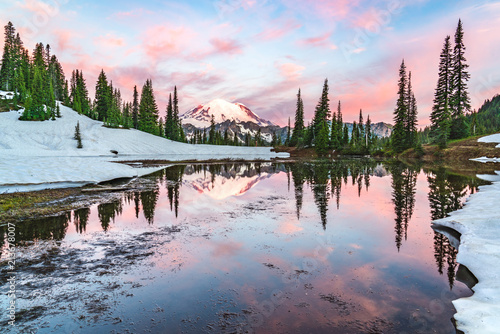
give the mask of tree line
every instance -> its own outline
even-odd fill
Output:
[[[329,152],[337,151],[346,154],[366,155],[373,151],[380,146],[380,141],[378,137],[373,134],[370,116],[364,121],[362,109],[360,110],[358,122],[354,121],[352,130],[350,135],[348,125],[343,122],[342,107],[341,101],[338,101],[337,109],[332,113],[330,107],[328,79],[325,79],[321,96],[315,109],[314,116],[311,123],[306,126],[304,122],[304,104],[302,98],[300,88],[297,94],[297,99],[295,117],[295,121],[293,131],[289,130],[289,133],[285,141],[285,145],[293,147],[314,147],[316,151],[319,155],[325,155]]]
[[[136,85],[134,89],[132,102],[123,101],[120,89],[113,87],[113,82],[109,81],[103,69],[99,75],[95,88],[95,100],[91,101],[83,71],[78,69],[72,71],[70,81],[66,80],[63,68],[55,55],[51,55],[51,47],[42,43],[37,43],[31,55],[24,45],[11,21],[5,27],[5,41],[0,72],[0,89],[14,92],[12,104],[14,108],[24,107],[24,112],[19,119],[29,121],[44,121],[61,117],[58,101],[78,112],[78,113],[103,122],[105,126],[116,128],[131,128],[185,143],[186,139],[179,116],[177,87],[174,87],[173,98],[171,93],[167,108],[165,121],[160,117],[154,94],[152,82],[149,78],[143,86],[140,98]]]

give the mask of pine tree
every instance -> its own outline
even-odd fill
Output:
[[[139,130],[153,134],[156,134],[158,127],[158,108],[155,99],[152,84],[152,82],[149,78],[144,85],[142,90],[139,108],[138,119],[138,128]]]
[[[290,141],[290,146],[301,146],[303,142],[304,134],[304,108],[303,101],[301,97],[301,90],[299,89],[297,96],[297,103],[295,117],[295,122],[293,132]]]
[[[216,133],[216,127],[215,122],[214,115],[211,115],[211,119],[210,124],[211,122],[209,133],[209,144],[215,145],[216,143],[215,139]]]
[[[358,127],[359,134],[358,139],[358,143],[360,146],[364,146],[365,136],[364,122],[362,113],[362,109],[360,109]]]
[[[438,144],[441,148],[445,148],[450,137],[451,117],[451,113],[450,106],[452,90],[452,60],[450,40],[450,36],[446,36],[442,51],[440,55],[439,74],[437,85],[434,97],[434,101],[430,118],[431,120],[431,124],[430,135],[432,142]]]
[[[100,73],[97,81],[95,90],[94,111],[97,115],[97,120],[102,121],[106,118],[108,118],[108,112],[111,107],[112,98],[111,94],[112,94],[106,75],[103,68]]]
[[[137,86],[134,86],[133,98],[132,107],[132,119],[133,127],[134,129],[138,129],[138,121],[139,103],[139,99],[138,95]]]
[[[365,127],[365,145],[368,151],[369,153],[371,149],[373,144],[373,136],[372,132],[370,116],[368,115]]]
[[[172,103],[173,113],[172,117],[173,121],[173,140],[179,141],[181,136],[181,131],[179,117],[179,113],[177,88],[178,87],[174,86],[173,105]]]
[[[80,131],[80,127],[79,122],[78,120],[76,127],[75,128],[75,132],[74,139],[77,140],[77,148],[79,149],[83,148],[81,135]]]
[[[407,101],[407,82],[406,67],[403,60],[400,67],[399,74],[398,93],[398,97],[395,111],[394,112],[394,126],[391,139],[392,145],[393,150],[397,153],[404,151],[406,147],[405,142],[406,137],[405,130],[405,125],[408,112]]]
[[[12,90],[12,86],[14,77],[14,72],[16,67],[15,60],[15,37],[16,39],[15,28],[10,20],[5,27],[5,36],[4,49],[2,58],[2,62],[0,70],[0,88],[8,91]]]
[[[416,99],[414,93],[412,89],[411,80],[411,70],[408,75],[408,79],[407,98],[406,96],[407,104],[407,116],[405,120],[405,131],[406,133],[405,148],[412,148],[416,146],[417,142],[417,121],[418,123],[417,114],[417,106]]]
[[[287,136],[285,142],[285,146],[292,146],[290,145],[291,135],[291,129],[290,116],[288,119],[287,134]]]
[[[165,134],[166,138],[171,139],[173,139],[174,128],[175,128],[173,116],[172,96],[173,95],[169,94],[169,100],[167,106],[166,114],[165,129]]]
[[[336,121],[337,126],[336,133],[337,131],[337,136],[339,143],[339,147],[337,148],[341,148],[347,144],[347,140],[345,140],[343,133],[344,124],[343,123],[343,118],[341,108],[341,102],[339,99],[337,110],[337,123]]]
[[[327,123],[330,117],[330,112],[328,92],[329,90],[328,83],[328,79],[325,80],[321,97],[316,107],[312,125],[313,127],[313,138],[317,137],[322,126],[326,126],[326,130],[328,130],[328,125]]]
[[[470,75],[467,70],[469,66],[464,55],[466,48],[464,45],[463,40],[464,34],[461,20],[459,20],[455,35],[455,46],[453,52],[453,60],[452,64],[453,68],[452,75],[452,90],[451,101],[452,111],[450,135],[450,139],[458,139],[467,137],[469,134],[469,127],[466,120],[465,115],[471,108],[467,85],[467,81],[470,79]]]
[[[315,149],[317,154],[321,156],[325,155],[328,151],[329,141],[329,135],[328,126],[326,122],[327,121],[322,121],[319,125],[319,131],[315,141]]]

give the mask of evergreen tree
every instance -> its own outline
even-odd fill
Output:
[[[411,148],[416,146],[417,142],[417,108],[416,99],[414,93],[412,89],[411,80],[411,70],[408,76],[407,101],[407,116],[405,120],[405,129],[406,133],[405,148]]]
[[[132,107],[132,119],[133,127],[134,129],[138,129],[138,123],[139,103],[139,99],[138,95],[137,86],[134,86],[133,98]]]
[[[299,89],[297,96],[297,103],[295,116],[295,120],[294,129],[290,141],[290,146],[298,146],[302,145],[304,134],[304,108],[303,101],[301,97],[301,90]]]
[[[263,146],[263,144],[261,132],[261,129],[260,126],[256,134],[255,139],[255,146]]]
[[[120,91],[118,89],[114,89],[111,82],[109,89],[109,94],[111,94],[110,102],[107,119],[108,126],[115,128],[119,127],[122,122],[122,118],[121,105],[122,104]]]
[[[368,151],[369,153],[373,145],[373,136],[372,132],[370,116],[368,115],[365,127],[365,145]]]
[[[450,135],[450,139],[458,139],[467,137],[469,134],[469,127],[466,120],[465,115],[471,108],[467,85],[467,81],[470,79],[470,75],[467,70],[469,66],[464,55],[466,49],[463,42],[464,33],[461,20],[459,20],[455,35],[455,45],[453,54],[452,89],[451,101],[452,99],[452,111]]]
[[[172,115],[173,123],[173,140],[179,141],[181,136],[181,130],[182,130],[180,126],[179,113],[178,100],[177,87],[175,86],[174,85],[173,105],[172,103],[173,111],[173,117]]]
[[[74,139],[77,140],[77,148],[79,149],[83,148],[81,135],[80,130],[80,126],[78,121],[77,124],[75,128],[75,132]]]
[[[452,59],[450,41],[450,36],[446,36],[442,51],[440,55],[439,72],[438,81],[434,96],[434,101],[430,118],[431,122],[430,135],[432,142],[438,144],[441,148],[445,148],[450,137],[451,118],[450,101],[451,103],[452,85],[451,83],[452,79],[452,70],[451,63]]]
[[[44,83],[43,82],[41,71],[36,67],[34,70],[34,76],[32,88],[32,93],[27,100],[23,114],[20,118],[22,120],[40,120],[42,121],[47,119],[51,116],[46,114],[44,105],[45,99],[43,88]]]
[[[216,138],[216,127],[215,123],[214,114],[213,116],[212,114],[210,124],[211,122],[209,133],[209,144],[215,145],[216,143],[215,136]]]
[[[138,119],[138,128],[139,130],[153,134],[157,134],[158,124],[158,108],[155,99],[152,84],[152,82],[149,78],[144,85],[142,90],[139,108]]]
[[[291,135],[291,127],[290,118],[288,118],[287,135],[285,142],[286,147],[287,146],[292,146],[290,145]]]
[[[319,125],[319,131],[315,141],[315,149],[318,155],[322,156],[326,154],[327,154],[328,150],[329,142],[329,133],[328,126],[326,122],[327,121],[322,121]]]
[[[12,90],[12,83],[14,78],[15,62],[14,53],[16,33],[15,35],[15,28],[10,20],[5,27],[5,34],[4,49],[2,58],[2,62],[0,70],[0,86],[2,90],[6,90],[8,91]]]
[[[163,137],[165,133],[164,128],[163,118],[160,117],[159,122],[159,128],[158,135],[162,137]]]
[[[102,69],[97,80],[94,104],[94,111],[97,115],[97,120],[102,121],[108,118],[108,112],[111,108],[112,96],[111,96],[113,92],[108,83],[108,80],[104,71]]]
[[[341,102],[339,99],[337,110],[337,123],[336,121],[337,127],[336,131],[339,144],[339,149],[347,144],[348,136],[346,141],[346,138],[344,138],[343,129],[344,129],[343,118],[341,108]]]
[[[348,128],[346,123],[343,127],[343,134],[342,138],[343,138],[342,140],[345,146],[346,145],[349,143],[349,133]]]
[[[362,109],[360,109],[359,118],[358,128],[359,134],[358,139],[358,143],[360,146],[364,146],[365,136],[364,122],[362,113]]]
[[[173,139],[173,135],[175,126],[173,116],[172,96],[173,95],[169,94],[169,100],[167,106],[166,116],[165,127],[165,134],[166,138],[171,139]]]
[[[316,138],[318,136],[319,132],[323,126],[326,126],[326,130],[328,130],[328,125],[327,123],[330,117],[330,112],[328,92],[329,90],[328,83],[328,79],[325,80],[321,97],[316,107],[312,125],[313,127],[313,138]]]
[[[397,153],[404,151],[406,147],[405,143],[406,139],[405,128],[406,120],[408,112],[407,101],[407,82],[406,67],[403,60],[400,67],[399,74],[398,93],[398,97],[395,111],[394,112],[394,126],[391,141],[392,146],[393,150]]]

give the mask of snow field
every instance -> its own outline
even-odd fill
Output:
[[[54,121],[34,122],[18,121],[23,110],[0,113],[0,192],[8,192],[36,190],[69,184],[80,185],[88,183],[95,183],[117,178],[139,176],[153,172],[158,169],[146,169],[136,168],[114,162],[122,160],[166,160],[173,161],[188,160],[233,159],[251,160],[260,159],[267,160],[278,156],[287,158],[288,154],[276,154],[268,147],[242,147],[186,144],[172,141],[133,129],[114,129],[103,127],[101,122],[93,120],[61,105],[61,117]],[[77,149],[74,137],[76,123],[79,123],[83,146],[83,149]],[[118,151],[117,156],[110,151]]]

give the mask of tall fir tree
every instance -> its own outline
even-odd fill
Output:
[[[450,105],[452,92],[452,57],[450,40],[450,36],[446,36],[444,44],[440,56],[437,86],[435,92],[432,110],[430,118],[431,122],[430,133],[431,141],[443,148],[447,146],[447,143],[450,137],[451,125],[451,109]]]
[[[452,82],[452,93],[451,97],[452,103],[450,139],[458,139],[467,137],[469,134],[469,127],[465,115],[471,109],[469,93],[468,94],[467,82],[470,78],[470,75],[466,69],[470,66],[466,63],[465,52],[466,48],[463,41],[464,33],[461,20],[459,20],[455,35],[455,44],[453,52],[453,63]]]
[[[132,109],[132,119],[133,127],[134,129],[138,129],[138,123],[139,103],[139,97],[137,89],[137,86],[134,86],[133,96]]]
[[[159,114],[157,105],[155,100],[154,93],[152,85],[152,82],[149,78],[144,85],[142,90],[139,108],[138,121],[138,128],[139,130],[153,134],[157,134],[158,124],[158,116]]]
[[[363,118],[362,109],[360,109],[358,127],[359,135],[359,139],[358,141],[361,146],[364,146],[365,131],[364,126],[364,122]]]
[[[302,145],[303,141],[304,133],[304,108],[303,101],[301,95],[301,90],[299,89],[297,96],[297,102],[296,107],[295,120],[293,132],[290,141],[290,146],[298,146]]]
[[[328,79],[325,79],[324,83],[321,97],[316,107],[312,125],[313,127],[313,136],[314,140],[318,135],[320,130],[325,125],[328,132],[328,122],[331,114],[329,104],[329,99],[328,94],[329,92]]]
[[[408,112],[407,101],[407,87],[408,83],[406,71],[406,66],[403,60],[400,66],[399,74],[398,89],[398,97],[394,114],[394,126],[391,138],[392,149],[397,153],[399,153],[405,150],[406,146],[405,140],[406,136],[405,131],[405,125]]]
[[[5,37],[1,68],[0,69],[0,87],[4,90],[12,90],[12,86],[14,77],[15,65],[15,60],[14,56],[15,52],[15,39],[16,37],[15,28],[10,20],[5,27]]]
[[[291,125],[290,116],[288,119],[287,134],[287,136],[285,141],[285,145],[288,146],[292,146],[290,145],[291,137]]]
[[[407,107],[407,116],[405,120],[405,131],[406,137],[405,144],[405,148],[412,148],[416,146],[417,142],[417,121],[418,123],[417,115],[418,113],[416,99],[413,90],[411,82],[411,70],[408,75],[408,84],[406,101]]]
[[[172,115],[173,123],[173,140],[179,141],[179,140],[181,136],[181,131],[179,117],[179,112],[178,101],[179,103],[178,97],[177,88],[178,87],[174,86],[174,92],[172,104],[173,112],[173,117]]]
[[[108,112],[111,107],[112,93],[104,70],[101,70],[97,81],[95,90],[94,111],[97,115],[97,120],[102,121],[108,118]]]
[[[173,139],[173,135],[175,127],[173,116],[172,96],[173,95],[169,94],[169,100],[167,106],[166,114],[165,129],[165,134],[166,138],[171,139]]]

